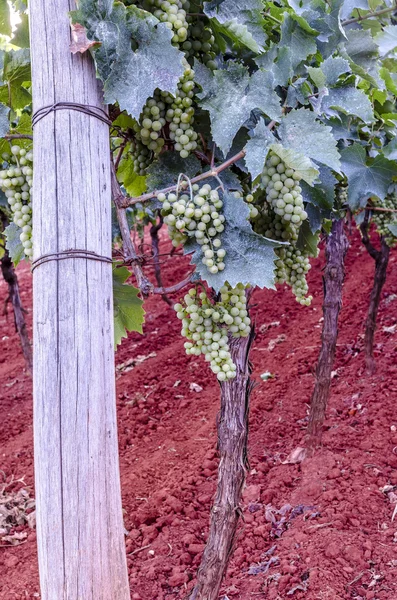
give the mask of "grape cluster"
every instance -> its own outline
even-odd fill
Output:
[[[214,71],[217,67],[214,60],[218,51],[213,34],[209,27],[204,24],[202,20],[195,18],[194,23],[189,27],[188,34],[188,39],[182,44],[182,48],[188,57],[192,58],[196,57],[210,69]]]
[[[348,199],[348,190],[347,186],[344,186],[339,188],[337,193],[340,206],[344,206],[347,203]]]
[[[25,255],[29,258],[33,256],[32,231],[32,216],[31,193],[33,178],[33,153],[15,145],[11,147],[11,154],[3,154],[2,157],[7,166],[0,173],[0,187],[7,197],[13,216],[13,220],[16,225],[22,229],[20,237],[24,250]]]
[[[196,149],[198,136],[193,127],[195,110],[193,106],[194,86],[194,71],[185,60],[185,70],[183,75],[180,79],[175,97],[167,91],[155,90],[153,97],[147,100],[139,119],[133,126],[135,135],[137,154],[135,159],[137,163],[136,168],[134,163],[134,171],[140,174],[152,161],[154,156],[160,153],[165,143],[163,128],[169,123],[169,139],[174,142],[175,150],[179,152],[182,158],[187,158],[191,152]]]
[[[392,212],[372,211],[372,219],[380,236],[384,237],[385,242],[390,247],[394,247],[397,243],[397,239],[391,232],[387,226],[392,224],[397,226],[397,213]],[[378,201],[374,199],[372,201],[375,207],[397,210],[397,197],[395,193],[392,194],[388,194],[383,202]]]
[[[194,86],[194,71],[186,62],[184,74],[178,84],[178,89],[175,97],[168,95],[166,101],[169,105],[165,118],[170,123],[169,127],[170,131],[170,139],[175,142],[175,150],[179,152],[182,158],[187,158],[191,152],[197,148],[197,140],[198,136],[193,127],[195,110],[193,106]]]
[[[182,322],[182,335],[190,340],[184,344],[187,354],[198,355],[203,354],[220,382],[236,377],[236,367],[232,360],[228,340],[228,332],[234,337],[247,337],[250,333],[251,322],[247,310],[245,289],[244,285],[240,284],[233,288],[227,284],[220,289],[220,300],[212,303],[206,292],[197,293],[196,289],[191,289],[182,302],[175,305],[177,316]]]
[[[288,168],[278,156],[272,152],[270,152],[263,171],[262,178],[262,183],[266,190],[267,200],[274,210],[275,214],[280,216],[283,223],[289,224],[290,223],[298,227],[307,218],[307,214],[304,208],[303,198],[301,194],[302,189],[298,184],[301,178],[299,174],[292,169]]]
[[[306,279],[306,274],[310,270],[311,266],[309,259],[311,255],[308,250],[301,250],[296,247],[296,243],[298,238],[298,228],[294,223],[284,221],[282,216],[278,214],[266,202],[259,206],[258,214],[253,220],[253,227],[256,232],[270,239],[289,242],[289,246],[275,248],[275,252],[277,256],[275,263],[275,282],[281,284],[285,283],[290,286],[294,295],[299,303],[303,305],[310,305],[312,300],[312,296],[307,296],[308,292],[308,285]]]
[[[132,140],[130,148],[130,154],[132,161],[135,173],[139,175],[145,175],[147,167],[152,163],[153,159],[153,152],[138,139],[136,138]]]
[[[158,199],[163,205],[162,211],[172,242],[175,247],[185,243],[189,237],[194,237],[200,246],[203,254],[202,262],[206,265],[210,273],[215,274],[225,269],[224,259],[227,252],[221,247],[222,243],[218,234],[223,233],[225,217],[219,211],[224,207],[217,190],[211,188],[210,184],[205,184],[201,188],[196,184],[191,187],[195,195],[191,197],[186,193],[179,196],[171,192],[167,197],[163,192],[158,195]]]

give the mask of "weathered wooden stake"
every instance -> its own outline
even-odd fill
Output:
[[[34,432],[38,551],[42,600],[128,600],[130,596],[125,553],[119,473],[115,397],[112,287],[112,264],[81,258],[42,263],[34,272]],[[91,116],[69,109],[50,113],[36,124],[34,135],[34,171],[33,200],[34,257],[71,249],[85,249],[111,257],[111,198],[109,133],[107,125]],[[73,0],[29,0],[34,111],[61,101],[103,107],[93,64],[89,55],[72,55],[69,50],[70,38],[69,11],[75,8]]]

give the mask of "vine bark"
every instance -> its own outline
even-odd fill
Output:
[[[374,259],[375,263],[374,283],[371,291],[368,311],[365,326],[365,334],[364,341],[366,370],[372,376],[376,370],[376,364],[374,356],[374,339],[376,328],[377,318],[382,289],[385,284],[390,253],[390,248],[383,237],[381,237],[381,249],[377,250],[372,244],[369,235],[369,215],[367,210],[364,220],[360,227],[362,235],[362,240],[365,247],[370,256]]]
[[[197,576],[197,581],[189,600],[217,600],[222,581],[231,555],[241,512],[240,506],[242,491],[248,466],[247,450],[249,401],[254,384],[250,378],[251,369],[249,361],[249,354],[254,335],[253,329],[249,338],[231,339],[231,348],[232,358],[237,367],[237,375],[235,379],[221,384],[221,407],[218,423],[218,446],[220,458],[217,489],[211,515],[209,535]]]
[[[342,303],[342,291],[345,274],[344,261],[349,245],[344,229],[344,219],[333,220],[331,232],[327,237],[326,246],[326,265],[323,280],[324,295],[323,308],[323,317],[322,342],[316,369],[316,379],[315,386],[311,400],[308,429],[307,448],[312,450],[321,444],[322,432],[330,392],[331,376],[333,367],[338,334],[338,318]]]

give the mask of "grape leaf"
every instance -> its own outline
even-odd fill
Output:
[[[267,37],[263,28],[265,22],[262,15],[263,5],[260,0],[212,0],[204,3],[204,13],[209,17],[215,19],[221,25],[220,32],[229,37],[235,42],[242,44],[254,52],[259,53],[263,48]]]
[[[379,47],[380,56],[384,56],[393,50],[397,47],[397,25],[388,25],[380,32],[374,37],[374,41],[376,42]]]
[[[132,331],[143,333],[142,326],[144,322],[144,311],[142,307],[143,302],[138,296],[139,290],[133,286],[124,283],[132,275],[126,267],[119,268],[115,265],[113,268],[113,293],[114,315],[114,332],[115,346],[121,343],[122,338],[127,337],[127,332]]]
[[[13,222],[4,229],[4,234],[6,238],[6,248],[9,252],[12,261],[15,267],[18,265],[21,260],[25,258],[22,242],[20,240],[20,235],[23,231]]]
[[[282,143],[285,148],[291,148],[304,154],[304,155],[333,169],[337,172],[340,172],[340,163],[339,154],[336,145],[336,141],[333,136],[331,128],[320,123],[316,118],[316,114],[308,109],[302,108],[298,110],[293,110],[283,117],[278,130]]]
[[[281,28],[281,36],[280,47],[287,48],[288,50],[288,59],[291,65],[292,69],[294,69],[311,54],[316,53],[316,39],[314,35],[308,32],[294,19],[287,13],[285,13],[285,18]]]
[[[355,8],[365,10],[369,10],[368,0],[344,0],[341,7],[340,16],[341,20],[346,20],[352,13]]]
[[[348,61],[340,57],[328,57],[321,65],[321,69],[325,76],[327,85],[331,86],[336,84],[340,75],[351,72],[351,70]]]
[[[353,29],[346,31],[347,39],[340,48],[340,53],[349,63],[352,72],[358,75],[369,82],[376,87],[382,87],[379,76],[378,53],[378,47],[375,43],[369,31]]]
[[[249,284],[263,288],[275,289],[274,280],[274,261],[276,257],[274,248],[282,245],[253,232],[251,226],[248,221],[249,213],[248,205],[241,198],[237,198],[227,192],[223,198],[224,203],[223,212],[226,219],[224,232],[220,235],[222,246],[226,252],[225,262],[226,266],[224,270],[212,275],[202,261],[202,249],[192,237],[184,247],[185,254],[193,253],[191,263],[197,265],[197,271],[201,278],[217,291],[222,287],[226,281],[233,287],[238,283]]]
[[[109,104],[118,103],[121,109],[138,118],[147,98],[151,97],[156,87],[175,94],[179,78],[184,73],[183,61],[185,55],[171,44],[172,33],[165,23],[160,23],[155,17],[133,5],[128,7],[119,2],[114,4],[108,1],[99,8],[97,0],[80,0],[79,10],[72,13],[73,22],[83,25],[87,30],[87,38],[100,42],[100,47],[90,48],[96,62],[98,74],[104,84],[105,102]]]
[[[389,223],[391,224],[387,224],[387,226],[389,230],[395,238],[396,236],[397,238],[397,224],[393,223]]]
[[[319,232],[312,232],[310,225],[306,219],[302,224],[299,230],[298,238],[296,246],[300,249],[309,251],[311,256],[317,256],[318,249],[319,236]]]
[[[371,103],[366,94],[359,89],[352,86],[333,88],[329,90],[329,94],[323,98],[322,106],[322,110],[328,117],[333,116],[337,116],[337,110],[344,112],[346,114],[358,116],[360,118],[366,123],[372,123],[374,120],[374,116]]]
[[[384,147],[383,152],[384,156],[390,160],[397,160],[397,137],[395,137]]]
[[[12,36],[12,31],[10,17],[10,11],[9,4],[7,0],[0,0],[0,34],[8,36]]]
[[[319,173],[309,158],[300,152],[292,148],[285,148],[280,144],[271,144],[270,148],[274,153],[278,155],[288,168],[294,169],[300,177],[310,185],[312,185]]]
[[[269,149],[269,146],[276,141],[274,136],[265,124],[263,120],[260,120],[255,129],[251,138],[247,143],[245,147],[245,162],[253,181],[262,173],[263,169]]]
[[[317,207],[328,214],[333,207],[335,196],[335,185],[338,183],[336,178],[328,167],[320,167],[319,181],[317,181],[312,187],[303,182],[299,183],[302,188],[302,194],[304,201],[309,203]]]
[[[211,122],[211,130],[214,141],[221,149],[225,156],[229,151],[235,136],[239,130],[250,117],[252,110],[259,109],[270,118],[276,120],[280,117],[280,99],[273,89],[273,75],[267,71],[258,70],[250,76],[247,68],[240,64],[229,61],[224,70],[218,70],[211,76],[208,69],[201,69],[196,74],[196,81],[202,88],[202,92],[198,94],[202,108],[209,111]]]
[[[146,177],[135,173],[134,168],[133,162],[128,158],[124,158],[120,163],[119,167],[117,171],[117,178],[119,182],[123,185],[127,193],[131,197],[138,196],[145,192],[147,187],[146,182]]]
[[[351,209],[356,210],[361,206],[365,206],[367,200],[372,196],[376,196],[381,200],[385,199],[388,189],[393,177],[397,176],[397,164],[393,161],[387,159],[380,155],[372,159],[367,159],[365,149],[356,143],[341,151],[342,169],[348,179],[348,202]]]
[[[29,26],[28,15],[26,14],[19,14],[21,21],[17,26],[17,28],[12,38],[12,44],[20,48],[29,48],[30,46]]]
[[[0,138],[3,138],[9,131],[10,126],[8,117],[10,109],[6,106],[4,104],[0,104]]]
[[[32,102],[31,94],[22,84],[30,84],[31,79],[30,58],[30,54],[28,48],[15,51],[10,51],[6,52],[4,59],[3,75],[2,80],[7,84],[0,87],[0,102],[15,110],[24,108]]]

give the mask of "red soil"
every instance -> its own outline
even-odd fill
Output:
[[[374,266],[354,232],[347,260],[347,273],[334,378],[322,451],[301,465],[281,464],[303,439],[321,333],[321,318],[323,253],[317,261],[309,277],[314,300],[311,308],[299,307],[288,290],[257,291],[253,298],[257,334],[252,355],[256,385],[251,404],[249,449],[250,470],[244,495],[244,520],[221,596],[222,600],[287,599],[324,600],[360,599],[397,600],[397,521],[392,521],[394,503],[381,489],[386,485],[397,486],[397,390],[396,335],[390,327],[397,324],[397,255],[393,252],[380,309],[379,327],[376,336],[377,374],[370,378],[363,372],[362,333]],[[219,387],[201,358],[185,356],[175,315],[157,296],[147,301],[147,316],[144,336],[131,335],[116,353],[116,365],[144,355],[148,359],[131,369],[117,369],[117,395],[121,472],[129,572],[133,600],[181,600],[192,586],[207,534],[211,502],[216,485],[217,463],[215,420],[219,402]],[[31,382],[25,371],[18,341],[10,315],[0,317],[1,354],[0,359],[0,467],[6,478],[22,478],[33,491],[32,412]],[[29,529],[26,544],[0,549],[0,600],[39,598],[35,532]],[[182,279],[185,269],[180,259],[166,263],[162,273],[167,284]],[[26,266],[19,267],[23,302],[31,314],[31,278]],[[263,382],[259,375],[269,370],[275,378]],[[0,299],[6,296],[5,284],[0,282]],[[202,387],[200,392],[190,389],[192,382]]]

